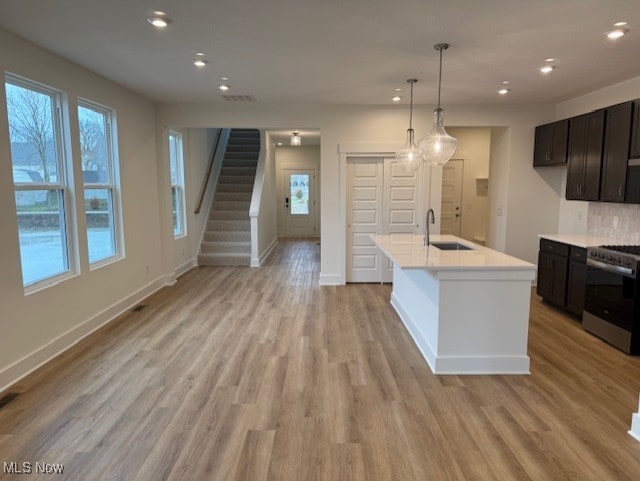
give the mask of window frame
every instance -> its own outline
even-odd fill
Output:
[[[18,206],[15,198],[17,192],[40,191],[49,191],[58,192],[58,202],[62,201],[62,209],[58,207],[63,225],[60,227],[61,241],[66,248],[63,251],[63,261],[67,269],[57,274],[42,278],[26,284],[22,267],[22,246],[18,240],[21,263],[21,273],[23,288],[26,296],[33,293],[58,284],[79,274],[79,265],[77,251],[77,235],[75,219],[75,207],[73,190],[72,157],[69,151],[68,104],[65,92],[38,82],[9,72],[5,72],[4,79],[5,100],[8,104],[6,89],[7,84],[46,95],[51,98],[53,136],[55,145],[56,159],[56,182],[42,182],[16,183],[13,178],[13,156],[10,152],[15,213],[18,218]],[[10,130],[11,123],[7,105],[7,125]]]
[[[115,254],[91,263],[89,255],[89,231],[86,208],[85,209],[85,227],[87,238],[87,259],[90,271],[94,270],[118,261],[125,257],[123,236],[121,195],[117,132],[116,114],[114,109],[85,98],[78,97],[77,101],[78,133],[80,137],[80,116],[79,109],[83,108],[100,113],[105,116],[105,145],[108,165],[107,170],[109,179],[109,183],[85,183],[84,178],[84,166],[81,160],[83,194],[83,206],[86,192],[96,190],[109,190],[111,194],[111,213],[113,220],[113,228],[110,234],[115,248]]]
[[[184,148],[183,137],[181,133],[174,130],[169,130],[168,139],[167,143],[169,147],[168,155],[169,161],[169,177],[171,192],[171,202],[172,228],[174,239],[178,239],[187,236],[186,209],[184,161]],[[176,165],[175,169],[178,183],[174,183],[171,174],[172,155],[171,140],[172,136],[179,141],[174,141],[176,158]],[[173,222],[173,216],[174,198],[173,194],[174,188],[178,193],[177,198],[179,204],[176,209],[176,214],[177,224]],[[180,228],[176,231],[176,224]]]

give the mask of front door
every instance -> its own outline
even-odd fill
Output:
[[[285,188],[285,236],[312,236],[316,235],[315,228],[315,170],[286,169],[284,172],[285,180],[284,184]]]
[[[461,209],[462,195],[463,169],[463,160],[451,160],[443,166],[442,179],[441,210],[441,216],[440,220],[441,226],[440,232],[442,235],[446,234],[460,236],[461,230],[461,217],[462,213]]]

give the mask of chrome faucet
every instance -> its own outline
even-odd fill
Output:
[[[433,209],[430,208],[427,212],[426,217],[425,229],[424,244],[425,246],[429,246],[430,241],[429,222],[430,218],[431,220],[431,224],[435,224],[435,215]]]

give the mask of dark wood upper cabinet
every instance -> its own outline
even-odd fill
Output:
[[[640,99],[636,99],[633,104],[633,115],[631,135],[631,142],[630,153],[629,157],[635,159],[640,158]]]
[[[633,101],[606,108],[605,132],[603,152],[600,201],[624,202],[625,194],[631,132],[631,123],[633,107]]]
[[[605,110],[600,110],[569,119],[568,161],[568,168],[566,192],[566,200],[580,200],[589,201],[598,200],[600,187],[605,119]]]
[[[556,165],[560,165],[567,162],[567,151],[568,129],[569,125],[568,120],[563,120],[554,122],[536,127],[535,132],[534,156],[533,167]]]
[[[584,114],[570,119],[569,122],[568,147],[568,168],[567,173],[566,196],[566,200],[582,200],[582,190],[585,178],[585,163],[587,135],[587,120],[588,114]]]

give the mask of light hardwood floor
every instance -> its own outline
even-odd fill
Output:
[[[148,298],[144,311],[128,313],[13,387],[21,396],[0,410],[0,461],[64,463],[64,475],[41,479],[110,480],[341,481],[510,480],[634,480],[640,480],[640,444],[626,434],[640,394],[640,358],[629,357],[582,331],[576,321],[543,304],[533,295],[529,349],[532,362],[532,376],[433,376],[390,305],[390,285],[318,286],[319,248],[315,241],[281,241],[263,269],[212,267],[193,269],[175,285]],[[36,476],[5,476],[0,479],[39,479]]]

